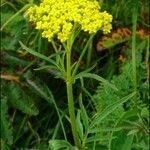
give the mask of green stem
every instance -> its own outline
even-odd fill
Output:
[[[71,68],[71,52],[70,45],[68,49],[67,47],[67,51],[66,53],[67,57],[66,61],[67,65],[67,72],[66,81],[67,91],[68,105],[70,120],[72,132],[74,141],[76,146],[80,149],[81,149],[81,145],[77,131],[76,121],[75,114],[74,102],[73,97],[73,90],[72,83]]]
[[[92,53],[92,41],[91,41],[88,48],[88,52],[87,56],[86,67],[89,67],[91,61]],[[91,38],[91,40],[92,40],[92,39]]]
[[[137,6],[135,5],[133,9],[134,9],[133,11],[132,22],[133,20],[132,33],[133,31],[132,36],[132,70],[133,84],[134,91],[137,91],[137,80],[136,65],[136,32],[137,18],[138,13],[137,12]],[[134,99],[134,104],[136,108],[137,106],[137,94],[135,94]]]
[[[149,71],[150,71],[149,68],[149,61],[148,63],[149,59],[149,48],[150,50],[149,45],[149,40],[150,40],[148,35],[147,40],[147,42],[146,55],[145,61],[147,70],[147,81],[149,81],[149,74],[150,76]]]

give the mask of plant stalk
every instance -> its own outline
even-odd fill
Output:
[[[73,89],[72,82],[71,67],[71,50],[69,47],[67,50],[66,56],[67,56],[66,60],[67,70],[66,69],[67,73],[66,82],[67,90],[68,106],[70,119],[71,127],[74,141],[76,146],[80,149],[81,149],[81,145],[77,131],[76,121],[75,114],[74,102],[73,97]]]
[[[137,12],[138,8],[137,10],[138,7],[135,5],[133,9],[135,10],[133,10],[132,19],[133,23],[132,30],[133,34],[132,32],[132,72],[133,82],[133,86],[135,93],[137,90],[137,80],[136,65],[136,31],[137,19],[138,15],[137,17],[138,13]],[[134,104],[136,108],[137,106],[137,94],[135,94],[134,99]]]
[[[91,39],[88,49],[87,58],[86,63],[86,67],[90,67],[89,66],[91,62],[92,54],[92,39]]]

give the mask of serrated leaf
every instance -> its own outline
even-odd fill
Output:
[[[13,140],[12,129],[10,127],[8,115],[8,112],[7,99],[3,97],[1,97],[1,119],[0,117],[1,121],[1,127],[0,129],[1,137],[4,141],[10,145],[13,144]]]
[[[98,124],[104,119],[111,113],[114,111],[121,105],[125,102],[132,98],[136,93],[134,92],[130,94],[129,95],[124,97],[120,100],[116,102],[115,102],[112,104],[111,104],[108,106],[101,112],[97,114],[96,115],[94,118],[93,122],[92,120],[91,127],[92,127]]]
[[[9,87],[9,101],[12,105],[13,106],[25,113],[30,115],[34,115],[34,116],[38,114],[39,112],[37,108],[35,106],[32,100],[18,85],[12,82]]]

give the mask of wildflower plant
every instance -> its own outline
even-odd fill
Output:
[[[42,36],[46,38],[50,41],[56,35],[61,42],[64,42],[69,39],[73,29],[74,25],[77,24],[80,26],[83,31],[89,32],[89,34],[91,34],[95,33],[99,30],[101,30],[105,33],[109,33],[112,27],[111,23],[112,19],[112,16],[105,11],[104,12],[100,12],[100,8],[99,3],[95,0],[75,0],[54,0],[48,1],[50,0],[45,0],[39,5],[41,6],[35,6],[31,7],[28,11],[29,15],[29,20],[34,22],[36,25],[36,29],[42,30]]]
[[[28,48],[22,43],[21,44],[23,48],[34,55],[43,59],[47,61],[55,68],[61,72],[62,76],[61,77],[65,80],[67,89],[68,107],[69,113],[72,132],[73,137],[75,145],[79,150],[84,149],[84,142],[80,139],[76,123],[76,118],[74,104],[73,89],[73,85],[77,79],[81,79],[85,77],[93,78],[97,80],[105,83],[115,89],[115,87],[99,76],[88,72],[92,69],[87,69],[86,71],[78,73],[78,69],[81,61],[89,45],[92,41],[94,34],[99,30],[103,31],[104,35],[110,32],[112,28],[111,21],[112,23],[112,16],[105,11],[100,13],[100,6],[97,0],[44,0],[39,6],[33,6],[28,9],[28,13],[29,21],[34,22],[37,29],[42,31],[42,37],[47,38],[49,42],[51,42],[53,46],[56,53],[55,58],[56,59],[52,59],[52,57],[47,57],[39,53]],[[79,35],[81,30],[88,32],[90,36],[85,45],[77,62],[73,64],[71,62],[71,54],[73,45],[75,40]],[[57,48],[56,44],[53,39],[57,37],[60,41],[65,51],[63,51],[63,56],[61,50]],[[66,63],[63,61],[66,60]]]

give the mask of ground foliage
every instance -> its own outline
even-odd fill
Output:
[[[104,35],[99,31],[94,38],[92,48],[92,52],[87,54],[80,63],[80,71],[84,70],[88,68],[93,72],[105,78],[117,88],[112,89],[106,82],[100,83],[92,79],[83,78],[74,84],[74,92],[76,112],[76,120],[78,128],[78,133],[82,142],[88,150],[149,150],[149,136],[150,132],[149,125],[149,57],[149,0],[136,1],[130,0],[116,0],[112,1],[106,0],[100,2],[103,9],[113,15],[113,29],[111,34]],[[20,46],[19,41],[20,41],[35,51],[48,56],[53,53],[53,47],[47,40],[42,38],[40,31],[34,30],[34,24],[28,22],[26,11],[31,3],[39,4],[40,1],[26,0],[2,0],[1,3],[1,131],[1,150],[18,149],[18,150],[29,149],[45,150],[50,149],[54,150],[65,149],[76,149],[73,145],[73,141],[69,121],[67,105],[67,99],[64,80],[60,78],[60,72],[48,65],[47,62],[30,54]],[[72,63],[77,60],[84,46],[84,41],[87,37],[86,33],[82,33],[82,35],[77,39],[72,51]],[[133,72],[133,60],[132,55],[135,46],[136,52],[136,72]],[[58,47],[61,43],[56,40]],[[137,21],[133,20],[137,14]]]

